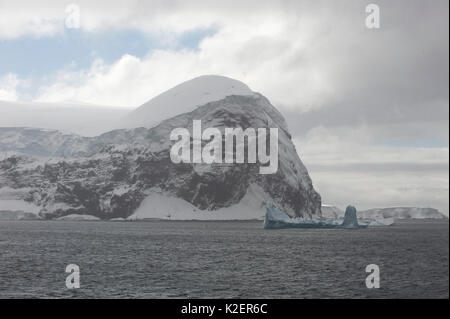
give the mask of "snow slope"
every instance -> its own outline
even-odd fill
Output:
[[[120,128],[152,127],[164,120],[168,119],[177,115],[193,111],[197,107],[215,101],[221,100],[228,96],[234,95],[249,96],[254,94],[247,85],[239,81],[222,76],[212,75],[204,75],[182,83],[157,96],[141,106],[127,116],[118,124]]]
[[[57,218],[56,219],[56,220],[63,221],[96,221],[100,220],[99,218],[91,215],[72,214],[64,216]]]
[[[158,219],[183,220],[244,220],[263,219],[265,212],[265,202],[270,201],[270,198],[256,183],[249,186],[246,194],[239,203],[228,207],[221,208],[215,211],[201,210],[185,200],[161,193],[154,192],[147,197],[133,215],[127,219],[131,220]]]

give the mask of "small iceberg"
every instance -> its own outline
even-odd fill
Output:
[[[391,226],[395,224],[394,218],[381,218],[379,219],[373,219],[369,221],[368,226],[369,227],[387,226]]]
[[[350,229],[365,228],[369,225],[359,225],[356,216],[356,208],[352,206],[348,206],[345,213],[344,221],[341,223],[335,220],[321,220],[302,218],[300,217],[292,218],[272,204],[267,204],[266,209],[266,215],[264,221],[264,229],[273,229],[296,228],[313,228],[330,229],[341,228]]]

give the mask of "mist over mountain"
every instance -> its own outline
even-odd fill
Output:
[[[22,127],[37,128],[53,130],[58,130],[65,133],[77,134],[85,136],[95,136],[116,128],[119,121],[134,109],[130,107],[114,107],[94,105],[74,102],[70,103],[50,103],[20,102],[0,101],[0,127]]]

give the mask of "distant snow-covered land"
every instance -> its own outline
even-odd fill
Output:
[[[358,218],[363,219],[381,219],[385,218],[404,219],[444,219],[449,218],[436,209],[432,208],[410,207],[387,207],[385,208],[377,208],[359,211],[357,212]],[[344,211],[339,208],[335,206],[329,205],[322,205],[322,217],[327,218],[336,219],[340,219],[344,217]]]

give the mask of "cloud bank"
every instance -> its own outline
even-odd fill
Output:
[[[125,54],[114,63],[106,63],[100,56],[86,69],[67,68],[46,76],[46,80],[38,84],[33,100],[40,102],[78,101],[103,105],[137,107],[163,91],[194,77],[206,74],[220,74],[241,80],[254,90],[263,93],[285,115],[296,142],[300,156],[311,171],[313,180],[327,203],[338,203],[343,206],[358,199],[361,206],[411,205],[434,206],[448,213],[448,126],[449,94],[448,1],[376,1],[381,10],[381,29],[366,29],[364,22],[366,1],[169,1],[75,1],[80,9],[80,29],[88,35],[117,30],[138,30],[155,36],[166,44],[175,43],[180,35],[193,30],[215,29],[194,47],[167,46],[154,49],[141,57]],[[13,2],[0,1],[0,42],[25,36],[50,37],[65,33],[65,4],[59,1]],[[0,75],[0,100],[20,100],[19,88],[21,79],[12,70],[8,75]]]

